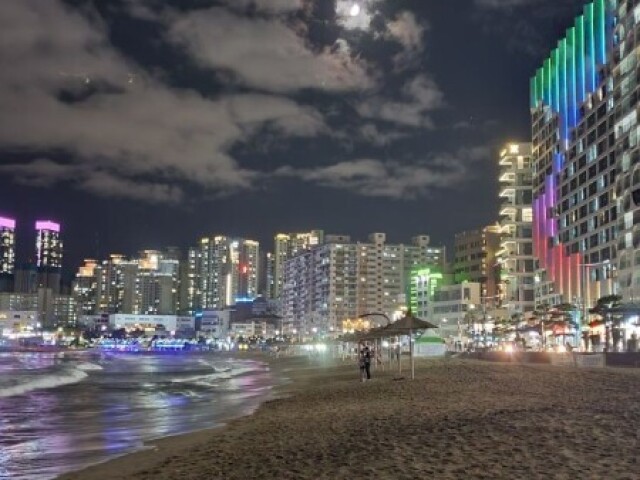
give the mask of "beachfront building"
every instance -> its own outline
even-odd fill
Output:
[[[151,314],[165,315],[176,314],[180,307],[180,252],[173,248],[164,251],[144,250],[136,258],[128,259],[122,255],[114,254],[100,263],[92,259],[87,259],[79,268],[72,286],[73,295],[77,304],[78,316],[94,315],[102,313]]]
[[[141,330],[150,335],[173,335],[177,333],[186,332],[191,333],[195,332],[195,321],[194,317],[187,316],[165,315],[146,315],[124,314],[111,314],[109,317],[109,326],[113,329],[124,329],[127,331]]]
[[[640,42],[637,31],[640,27],[640,7],[631,8],[630,2],[619,1],[613,14],[617,20],[612,33],[612,53],[609,57],[611,62],[608,72],[606,95],[609,127],[613,124],[613,135],[616,150],[610,151],[606,169],[600,174],[600,161],[604,163],[604,155],[598,163],[598,187],[606,181],[609,204],[609,223],[615,221],[615,225],[600,229],[597,233],[603,242],[600,255],[589,258],[591,264],[613,260],[613,255],[607,256],[607,250],[617,253],[617,285],[620,293],[627,301],[640,302],[640,127],[637,114],[640,85],[637,72],[640,65],[637,52]],[[607,284],[607,289],[594,292],[591,298],[610,290],[611,265],[591,267],[586,274],[589,280]],[[617,209],[617,220],[611,219],[613,208]],[[612,243],[606,239],[618,236]],[[615,158],[615,169],[611,164]],[[607,17],[609,24],[612,19]]]
[[[234,304],[237,299],[247,298],[252,299],[258,297],[259,259],[259,243],[252,240],[222,236],[204,237],[199,242],[199,247],[193,259],[190,257],[189,261],[193,262],[194,274],[196,281],[194,288],[200,298],[194,299],[192,303],[199,309],[209,309],[222,308]]]
[[[455,234],[453,270],[455,283],[470,282],[476,282],[482,284],[481,293],[484,298],[497,298],[499,291],[500,271],[497,267],[497,254],[500,249],[502,227],[498,225],[491,225],[481,229],[462,232]]]
[[[409,306],[413,314],[419,318],[425,319],[430,318],[432,303],[434,297],[435,291],[445,283],[445,276],[442,272],[441,268],[430,266],[412,268],[410,273],[409,288]]]
[[[324,243],[324,230],[313,230],[309,232],[299,233],[285,233],[277,234],[274,238],[274,252],[268,255],[272,258],[272,270],[273,272],[272,285],[269,298],[278,299],[282,291],[284,275],[284,265],[286,261],[306,251],[308,251]]]
[[[30,293],[0,293],[0,311],[9,312],[36,312],[36,320],[40,323],[42,328],[47,329],[70,326],[75,326],[78,317],[76,304],[73,296],[55,293],[52,289],[44,288],[38,288],[36,292]]]
[[[637,104],[636,55],[634,37],[638,20],[637,9],[629,9],[629,2],[610,2],[606,0],[589,2],[531,80],[531,103],[533,146],[533,191],[534,251],[539,267],[536,277],[536,300],[538,304],[570,303],[581,307],[584,312],[600,297],[615,293],[618,289],[614,278],[616,267],[625,284],[633,283],[629,260],[635,252],[633,245],[633,231],[640,228],[639,217],[633,218],[633,209],[631,180],[638,163],[636,115]]]
[[[492,296],[485,296],[491,306],[501,304],[512,314],[523,313],[534,309],[535,267],[535,259],[533,254],[532,169],[532,144],[513,143],[506,146],[500,153],[499,161],[500,203],[500,247],[494,257],[500,274],[499,290]]]
[[[179,299],[178,295],[180,278],[180,267],[179,252],[172,249],[168,253],[152,250],[146,250],[140,253],[138,260],[138,268],[134,312],[142,314],[152,315],[175,314],[179,309]]]
[[[285,332],[300,335],[336,334],[344,329],[345,323],[358,319],[362,315],[372,313],[383,313],[391,319],[405,309],[411,269],[427,266],[442,268],[445,256],[444,248],[431,246],[429,237],[425,235],[415,237],[410,244],[388,244],[384,233],[370,234],[368,242],[352,242],[350,237],[327,235],[324,244],[285,262],[284,282],[281,307]],[[370,322],[384,324],[384,317],[371,317]]]
[[[222,309],[220,310],[204,310],[196,315],[196,327],[202,335],[218,339],[224,339],[228,338],[231,321],[232,309]]]
[[[103,261],[100,269],[96,269],[96,274],[99,274],[98,295],[98,310],[94,313],[134,313],[136,279],[138,271],[138,265],[135,261],[127,259],[125,256],[118,254],[112,254],[108,259]]]
[[[231,324],[228,335],[233,339],[237,339],[241,338],[246,339],[253,337],[272,338],[277,337],[279,333],[275,325],[265,321],[251,321],[247,322],[237,322]]]
[[[96,314],[99,296],[99,270],[100,268],[97,261],[93,259],[85,259],[83,265],[79,268],[72,286],[72,291],[78,307],[78,317]]]
[[[435,289],[430,306],[428,318],[433,323],[439,327],[439,334],[448,341],[454,338],[458,340],[468,332],[474,329],[476,321],[481,322],[482,314],[482,284],[478,282],[465,282],[459,284],[443,285]],[[479,316],[474,314],[480,312]]]
[[[38,322],[37,310],[22,311],[14,310],[4,310],[0,309],[0,337],[27,336],[33,335],[39,330],[40,326]]]

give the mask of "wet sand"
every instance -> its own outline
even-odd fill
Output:
[[[236,419],[223,428],[159,440],[146,450],[61,477],[65,479],[348,479],[371,478],[407,479],[420,478],[447,479],[631,479],[640,478],[639,450],[640,444],[640,370],[589,370],[513,364],[495,364],[449,359],[417,362],[416,380],[395,380],[396,371],[374,372],[374,380],[360,384],[357,369],[352,363],[318,366],[305,359],[282,358],[272,364],[293,381],[279,392],[288,396],[265,403],[253,416]]]

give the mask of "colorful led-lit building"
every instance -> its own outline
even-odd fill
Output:
[[[421,267],[411,269],[409,284],[409,306],[414,314],[419,318],[425,319],[430,318],[430,313],[431,303],[434,297],[435,291],[444,283],[444,275],[439,267]]]
[[[640,45],[638,34],[640,27],[640,6],[631,7],[631,2],[615,2],[616,23],[614,27],[610,74],[612,79],[615,119],[613,135],[616,143],[616,159],[615,198],[617,202],[617,241],[614,247],[617,251],[617,284],[624,299],[636,302],[640,299],[640,133],[637,110],[640,92],[638,76],[639,61],[637,52]]]
[[[15,233],[16,221],[13,219],[4,217],[0,217],[0,275],[13,275],[15,268]]]
[[[614,24],[614,2],[597,0],[587,4],[531,81],[531,100],[533,153],[533,245],[538,264],[536,278],[536,303],[543,304],[571,303],[584,306],[593,304],[597,297],[613,292],[612,269],[616,255],[615,246],[617,215],[617,204],[614,186],[618,150],[626,148],[617,140],[612,128],[617,109],[621,107],[614,91],[611,64]]]

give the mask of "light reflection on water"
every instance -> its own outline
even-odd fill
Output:
[[[0,478],[23,479],[48,479],[68,471],[140,448],[146,440],[217,426],[236,416],[251,413],[267,395],[275,380],[263,364],[247,360],[232,360],[194,355],[118,356],[79,358],[56,354],[14,354],[0,353]],[[88,376],[77,383],[55,387],[56,382],[62,381],[76,369],[82,369]],[[28,391],[21,395],[2,397],[2,392],[32,384],[51,388]]]

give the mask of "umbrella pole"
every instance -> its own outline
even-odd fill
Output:
[[[400,376],[402,372],[402,361],[401,363],[402,355],[402,351],[401,338],[402,337],[398,336],[396,337],[398,348],[398,372]]]
[[[411,375],[412,381],[415,377],[415,367],[413,353],[413,344],[412,333],[412,329],[410,329],[409,332],[410,353],[411,371]]]

